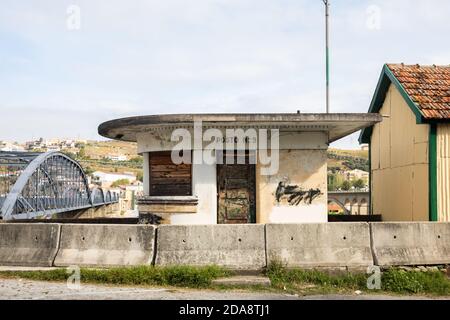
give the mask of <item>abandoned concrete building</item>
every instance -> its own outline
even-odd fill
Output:
[[[138,152],[144,156],[144,196],[138,200],[139,215],[155,217],[157,223],[178,224],[290,223],[311,222],[327,222],[328,216],[327,203],[327,150],[330,143],[357,131],[380,122],[382,118],[379,114],[298,114],[191,114],[142,116],[112,120],[100,125],[98,131],[102,136],[123,141],[137,142]]]
[[[382,215],[384,221],[431,221],[450,222],[450,66],[427,66],[396,64],[390,64],[384,66],[368,112],[382,114],[383,121],[363,130],[360,137],[360,142],[370,144],[371,182],[371,213]]]

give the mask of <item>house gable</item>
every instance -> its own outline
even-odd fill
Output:
[[[386,63],[383,67],[375,92],[370,105],[368,113],[378,113],[383,105],[391,84],[395,86],[411,110],[414,114],[416,118],[416,123],[421,124],[425,122],[425,119],[421,113],[417,105],[413,102],[411,98],[408,94],[405,89],[392,72]],[[361,131],[359,139],[359,143],[370,143],[370,138],[374,127],[367,127]]]

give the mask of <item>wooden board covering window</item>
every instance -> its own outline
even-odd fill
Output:
[[[149,153],[150,191],[150,196],[187,196],[192,195],[192,181],[191,164],[174,164],[171,159],[171,151],[163,152],[153,152]]]
[[[231,158],[233,164],[225,164],[228,162],[224,159],[223,164],[217,164],[218,210],[218,224],[237,224],[256,223],[256,187],[255,183],[256,175],[256,166],[249,161],[249,154],[247,151],[244,160],[246,164],[237,164],[237,154],[226,154],[225,157]]]

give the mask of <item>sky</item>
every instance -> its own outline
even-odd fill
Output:
[[[271,112],[325,112],[324,6],[322,0],[166,0],[130,1],[108,0],[34,1],[0,0],[0,140],[25,141],[41,137],[47,138],[62,137],[101,140],[96,128],[104,121],[122,117],[148,114],[238,112],[264,113]],[[383,63],[429,64],[450,65],[450,0],[330,0],[331,92],[331,112],[367,112]],[[358,148],[358,134],[354,134],[332,145],[341,148]]]

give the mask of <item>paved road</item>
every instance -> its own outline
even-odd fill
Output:
[[[115,299],[158,300],[171,300],[175,299],[180,300],[187,299],[228,300],[232,299],[241,300],[277,300],[281,299],[308,300],[329,300],[344,299],[348,300],[359,299],[369,300],[380,299],[399,299],[399,297],[388,296],[384,295],[332,295],[310,296],[302,297],[284,294],[262,292],[230,291],[197,290],[185,289],[178,289],[131,287],[119,287],[100,285],[81,285],[81,289],[69,289],[65,283],[46,282],[17,279],[0,279],[0,299],[5,300],[15,299],[43,300],[59,300],[98,299],[102,300]],[[426,299],[423,297],[401,297],[401,299]]]

